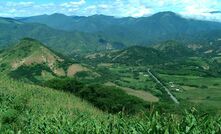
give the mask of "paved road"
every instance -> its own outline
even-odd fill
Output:
[[[148,72],[150,76],[154,78],[156,82],[160,84],[165,90],[172,100],[177,104],[179,104],[179,102],[173,94],[172,96],[172,94],[168,88],[162,84],[162,82],[155,76],[154,75],[150,70],[149,68],[148,71]]]

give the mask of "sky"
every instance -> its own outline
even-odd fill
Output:
[[[136,17],[149,16],[155,13],[165,11],[172,11],[186,17],[206,20],[210,20],[221,21],[221,0],[0,0],[0,16],[5,17],[23,17],[40,15],[45,14],[62,13],[62,14],[78,16],[88,16],[96,14],[100,14],[118,17]]]

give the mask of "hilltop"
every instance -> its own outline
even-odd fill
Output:
[[[76,72],[81,71],[87,70],[87,68],[82,66],[79,64],[73,61],[69,60],[65,58],[61,55],[56,53],[48,48],[40,42],[36,40],[29,38],[25,38],[21,40],[14,46],[0,53],[0,58],[1,70],[7,72],[14,78],[19,79],[24,77],[32,81],[37,81],[41,79],[50,79],[59,76],[73,76]]]
[[[103,62],[118,63],[130,65],[158,65],[167,63],[183,59],[189,57],[197,55],[197,53],[193,50],[185,45],[179,42],[170,40],[172,41],[170,41],[162,42],[156,45],[154,45],[150,47],[139,46],[135,46],[129,47],[125,49],[117,51],[99,52],[86,55],[84,59],[94,60],[99,62]]]

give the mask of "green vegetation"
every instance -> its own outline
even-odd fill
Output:
[[[0,61],[1,59],[0,66],[0,70],[3,71],[13,78],[19,80],[26,81],[24,82],[40,83],[45,80],[47,80],[51,79],[55,77],[66,76],[74,72],[78,72],[77,68],[72,67],[71,71],[69,73],[68,71],[69,67],[70,67],[74,64],[79,65],[72,58],[72,60],[53,51],[43,45],[43,44],[36,40],[29,38],[23,38],[18,44],[13,47],[6,50],[1,53],[0,54]]]
[[[221,87],[219,83],[221,82],[221,80],[220,78],[208,77],[190,76],[176,75],[170,75],[160,74],[159,77],[168,83],[172,81],[175,87],[175,88],[179,88],[182,91],[178,92],[174,91],[175,95],[183,101],[185,101],[193,103],[200,106],[202,109],[202,110],[210,112],[221,112],[220,106],[221,100]]]
[[[57,79],[48,81],[45,85],[49,87],[70,92],[86,100],[91,103],[95,106],[104,111],[107,111],[111,113],[117,113],[122,111],[125,113],[131,114],[139,112],[148,110],[149,106],[148,103],[136,97],[128,95],[122,90],[118,88],[98,85],[92,85],[86,86],[79,82],[74,79],[73,79],[67,78],[69,79]]]
[[[11,77],[18,80],[22,80],[27,82],[40,83],[41,83],[42,80],[45,80],[43,79],[39,79],[37,78],[42,76],[42,72],[44,71],[49,73],[52,74],[51,78],[56,77],[56,73],[55,75],[48,66],[44,64],[36,64],[38,65],[22,66],[21,66],[15,70],[10,72],[9,75]]]
[[[1,74],[0,85],[0,132],[3,133],[182,133],[190,133],[194,134],[207,133],[221,133],[221,118],[215,115],[204,114],[202,115],[193,109],[192,111],[186,112],[182,115],[179,116],[167,113],[152,112],[140,114],[135,116],[128,116],[120,113],[115,115],[104,113],[91,106],[81,99],[79,99],[70,93],[54,90],[33,85],[25,84],[20,82],[16,82],[2,75]]]

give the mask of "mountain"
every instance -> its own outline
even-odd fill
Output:
[[[20,21],[24,22],[45,24],[53,28],[62,30],[71,31],[77,31],[91,33],[95,33],[99,35],[113,41],[117,41],[126,44],[127,46],[136,45],[147,45],[153,43],[169,40],[180,40],[186,42],[193,41],[197,38],[197,34],[204,32],[208,32],[214,30],[221,30],[221,23],[209,21],[204,21],[191,19],[187,19],[175,13],[171,12],[160,12],[148,17],[134,18],[130,17],[122,18],[116,18],[111,16],[97,15],[86,17],[71,16],[67,16],[60,14],[37,16],[20,19]]]
[[[71,31],[78,30],[76,31],[87,32],[96,32],[102,30],[107,27],[111,25],[115,25],[116,24],[118,20],[111,16],[98,15],[88,16],[90,17],[76,16],[67,16],[63,14],[62,14],[54,13],[56,14],[48,15],[43,15],[30,17],[24,18],[20,18],[17,20],[24,22],[32,23],[36,23],[45,24],[53,28],[61,30]]]
[[[65,15],[56,13],[57,14],[47,15],[43,15],[31,17],[25,18],[18,18],[19,21],[27,22],[32,23],[36,23],[45,24],[53,28],[59,29],[62,30],[68,30],[75,21],[72,18]]]
[[[68,60],[59,54],[56,53],[51,50],[38,41],[30,38],[24,38],[14,46],[0,53],[0,59],[1,71],[5,71],[6,72],[12,77],[18,79],[23,79],[28,80],[27,79],[33,82],[38,82],[39,79],[50,79],[59,76],[72,76],[76,73],[81,71],[85,71],[88,69],[73,61]]]
[[[0,34],[0,48],[5,48],[15,43],[19,40],[25,37],[33,38],[38,40],[54,50],[65,55],[74,55],[105,50],[122,49],[132,46],[147,46],[169,40],[176,40],[187,45],[190,44],[198,43],[202,45],[208,45],[210,40],[214,40],[214,38],[219,38],[216,33],[220,33],[221,29],[221,24],[216,22],[203,21],[190,19],[186,19],[172,12],[161,12],[148,17],[134,18],[130,17],[124,18],[116,18],[111,16],[97,15],[87,17],[69,16],[61,14],[46,15],[23,18],[12,19],[8,18],[0,18],[0,30],[2,31]]]
[[[139,46],[135,46],[119,51],[100,52],[89,54],[85,56],[85,58],[89,64],[89,61],[93,61],[93,63],[117,63],[129,65],[149,65],[162,64],[168,62],[169,62],[169,56],[156,49],[152,48],[148,47],[150,48]]]
[[[177,41],[169,40],[170,41],[166,41],[153,46],[153,48],[154,48],[160,51],[160,52],[165,54],[166,56],[167,54],[167,58],[172,59],[176,59],[188,57],[195,56],[197,55],[196,51],[195,51],[190,47],[189,47],[186,45]]]
[[[82,62],[89,64],[93,66],[98,67],[101,65],[108,66],[107,69],[110,66],[120,66],[120,65],[140,68],[144,67],[144,69],[150,68],[158,73],[174,75],[189,75],[205,77],[217,77],[217,78],[221,76],[221,52],[220,41],[218,41],[212,45],[206,45],[206,46],[198,44],[185,44],[175,41],[171,40],[154,45],[150,47],[135,46],[124,49],[125,50],[116,51],[100,52],[89,54],[82,58]]]
[[[123,44],[119,42],[112,42],[101,37],[99,35],[86,33],[78,32],[68,32],[54,29],[42,24],[30,23],[25,23],[12,19],[4,18],[0,18],[0,48],[5,48],[15,43],[21,39],[25,37],[28,37],[36,39],[42,42],[54,50],[65,55],[72,54],[88,52],[101,50],[112,49],[124,47],[124,44]]]
[[[10,18],[6,18],[0,17],[0,23],[3,24],[22,24],[22,22],[20,21],[18,21],[14,19]]]

